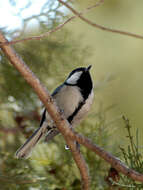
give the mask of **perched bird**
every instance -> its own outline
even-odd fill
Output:
[[[80,122],[85,116],[90,109],[93,99],[94,94],[93,91],[93,85],[89,70],[90,70],[91,66],[91,65],[87,67],[88,68],[82,67],[78,68],[72,71],[67,78],[63,84],[56,88],[52,94],[53,99],[55,100],[57,105],[63,112],[65,116],[65,117],[71,125],[73,127],[80,123]],[[46,108],[43,113],[42,118],[40,124],[40,126],[24,144],[17,150],[16,155],[17,158],[27,158],[31,152],[33,148],[39,141],[43,136],[46,136],[46,141],[50,140],[59,133],[59,132],[47,111],[46,112]]]

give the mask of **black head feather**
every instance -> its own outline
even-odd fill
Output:
[[[65,83],[66,85],[73,86],[77,86],[79,87],[83,97],[85,98],[83,99],[87,99],[93,87],[93,85],[89,70],[90,70],[91,66],[87,67],[88,68],[84,67],[81,67],[74,70],[70,73]],[[72,84],[72,82],[70,83],[68,79],[71,79],[72,76],[77,76],[75,77],[76,79]]]

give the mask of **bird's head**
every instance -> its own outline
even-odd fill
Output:
[[[90,75],[90,71],[91,65],[87,67],[81,67],[77,68],[70,73],[65,82],[66,85],[72,86],[76,86],[80,88],[81,92],[83,92],[83,95],[84,93],[86,97],[88,93],[88,96],[93,87],[92,80]]]

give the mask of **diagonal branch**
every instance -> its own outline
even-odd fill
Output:
[[[69,9],[72,11],[70,12],[72,12],[82,20],[90,25],[99,29],[102,30],[114,33],[118,33],[119,34],[128,36],[140,39],[143,39],[143,36],[141,35],[135,34],[130,32],[114,29],[113,29],[97,24],[91,21],[84,17],[78,12],[69,5],[63,1],[61,0],[57,0]]]
[[[4,45],[13,44],[19,43],[21,42],[25,42],[31,40],[41,40],[43,38],[47,37],[51,34],[59,30],[66,24],[77,17],[79,16],[76,15],[71,17],[61,24],[58,25],[58,26],[51,30],[40,35],[36,36],[34,36],[18,40],[11,41],[9,42],[10,41],[4,42],[0,42],[0,47]],[[87,8],[83,11],[78,14],[82,15],[92,9],[98,6],[102,3],[103,3],[104,0],[100,0],[100,1],[96,3],[97,4],[91,6]]]
[[[20,57],[19,57],[11,46],[5,45],[6,46],[1,47],[2,50],[7,57],[11,63],[21,74],[24,78],[32,87],[33,88],[40,99],[44,104],[47,110],[48,111],[59,130],[65,138],[66,142],[70,148],[71,151],[74,159],[80,171],[81,176],[82,178],[83,190],[89,190],[89,178],[88,169],[85,161],[81,154],[77,149],[74,141],[68,138],[68,137],[65,130],[62,129],[64,124],[67,127],[65,128],[69,128],[69,123],[65,120],[63,115],[61,115],[59,110],[49,93],[46,89],[40,82],[36,76],[32,72]],[[1,32],[0,33],[0,42],[7,42],[7,41]]]
[[[104,149],[93,143],[87,138],[73,131],[70,130],[72,129],[68,129],[67,136],[70,138],[75,140],[79,143],[83,145],[94,152],[99,156],[109,163],[114,168],[119,172],[120,172],[126,176],[127,176],[136,181],[138,181],[143,182],[143,174],[140,173],[135,171],[136,170],[131,169],[127,166],[119,159],[114,156],[106,151]]]
[[[55,103],[49,94],[46,90],[46,89],[35,76],[26,65],[18,56],[14,50],[9,46],[3,46],[1,49],[13,65],[21,74],[25,79],[32,87],[35,91],[38,96],[45,106],[47,110],[51,116],[57,127],[64,137],[72,151],[74,158],[76,161],[76,163],[80,169],[81,175],[84,180],[86,179],[85,175],[84,178],[83,176],[87,170],[85,164],[81,158],[81,155],[77,157],[76,158],[77,151],[74,147],[73,142],[71,143],[69,139],[76,141],[85,146],[89,149],[93,151],[102,158],[110,164],[118,171],[131,178],[134,180],[138,181],[143,182],[143,174],[141,174],[132,169],[128,168],[123,162],[106,151],[95,144],[94,144],[87,138],[75,132],[70,128],[69,123],[65,120],[63,115],[59,111]],[[0,42],[6,42],[6,40],[4,36],[0,33]],[[89,175],[87,174],[86,174],[87,177]],[[82,162],[82,164],[80,163],[78,162]],[[85,185],[85,180],[84,182]]]

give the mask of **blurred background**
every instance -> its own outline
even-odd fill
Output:
[[[61,83],[62,83],[70,72],[77,67],[92,65],[91,75],[92,75],[95,87],[95,94],[94,103],[91,111],[89,115],[76,130],[90,138],[96,143],[117,156],[123,157],[120,151],[120,146],[127,148],[128,144],[127,132],[122,117],[124,115],[129,119],[132,126],[132,133],[134,137],[138,139],[138,147],[141,154],[142,152],[143,135],[142,120],[143,106],[142,101],[143,91],[142,87],[143,77],[142,73],[143,69],[143,52],[142,54],[143,44],[142,40],[118,34],[100,30],[91,26],[77,18],[67,24],[60,30],[41,40],[33,40],[15,44],[13,46],[17,52],[23,59],[30,68],[47,88],[51,92]],[[71,152],[64,149],[64,139],[59,135],[55,140],[48,144],[43,142],[37,146],[29,160],[17,160],[14,156],[15,152],[33,132],[38,127],[43,108],[41,103],[33,91],[0,51],[0,156],[0,189],[6,190],[13,189],[35,190],[39,189],[52,190],[76,190],[80,189],[80,178],[79,173],[71,157]],[[63,22],[73,14],[70,11],[55,0],[4,0],[0,0],[0,28],[9,40],[20,39],[36,35],[39,35],[52,29]],[[96,23],[108,27],[143,35],[142,29],[143,27],[142,14],[143,1],[139,0],[135,1],[131,0],[106,0],[104,3],[88,12],[83,16]],[[81,148],[89,167],[92,180],[91,189],[109,189],[109,185],[104,181],[108,173],[109,166],[102,160],[93,153],[82,147]],[[94,0],[84,0],[70,1],[66,1],[79,12],[98,2]]]

